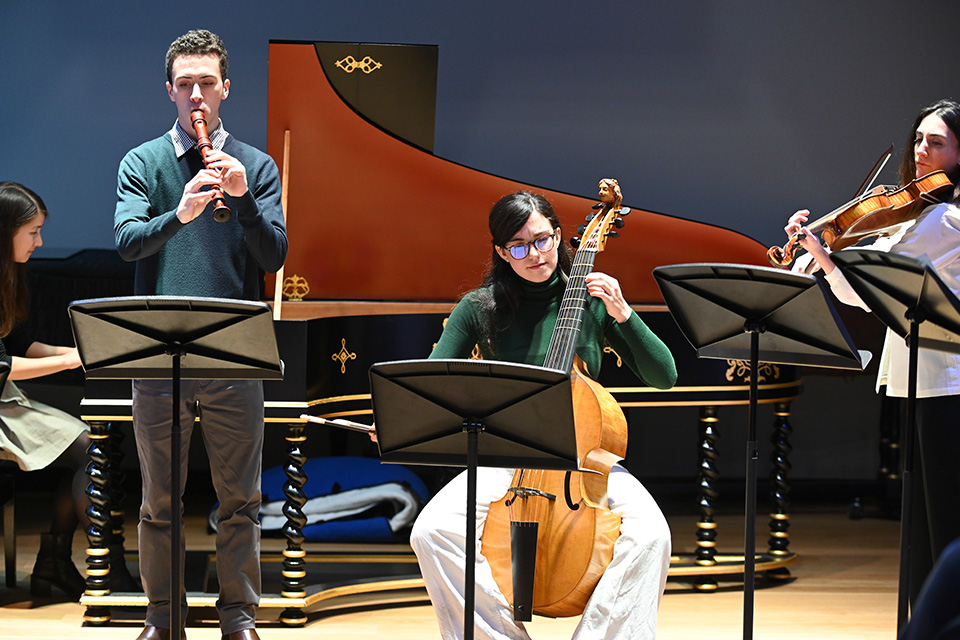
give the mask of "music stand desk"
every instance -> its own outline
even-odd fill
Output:
[[[752,638],[753,630],[756,504],[758,453],[756,426],[759,362],[765,362],[860,370],[865,366],[821,285],[814,277],[766,267],[718,263],[700,263],[657,267],[653,272],[669,308],[682,332],[700,357],[749,361],[751,366],[746,470],[744,579],[744,638]]]
[[[151,296],[133,296],[74,301],[68,308],[75,340],[87,378],[116,379],[167,379],[172,381],[172,410],[171,453],[181,449],[179,405],[180,383],[181,379],[282,379],[282,365],[279,359],[269,306],[262,302],[195,297]],[[171,455],[171,590],[180,589],[183,571],[179,550],[181,542],[181,509],[173,506],[182,493],[180,455]],[[182,593],[175,597],[170,593],[170,628],[182,628]]]
[[[476,536],[476,487],[478,466],[570,470],[578,469],[572,397],[568,372],[529,365],[479,360],[436,359],[400,361],[374,364],[370,370],[371,394],[381,460],[394,463],[461,466],[467,466],[467,481],[464,639],[471,640],[474,635]]]
[[[960,354],[960,301],[941,280],[929,260],[865,249],[847,249],[832,254],[832,258],[855,291],[879,319],[896,334],[905,339],[909,350],[907,413],[901,439],[903,466],[902,478],[900,560],[898,592],[898,630],[902,630],[909,617],[909,565],[912,541],[910,529],[912,516],[913,451],[916,440],[916,411],[918,352],[919,347]]]

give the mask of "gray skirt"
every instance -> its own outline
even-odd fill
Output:
[[[41,403],[30,401],[14,383],[8,379],[0,396],[0,459],[15,461],[22,470],[29,471],[45,468],[60,456],[76,439],[83,431],[89,431],[88,425],[70,414]]]

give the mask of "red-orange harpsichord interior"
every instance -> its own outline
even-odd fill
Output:
[[[285,131],[289,130],[287,185],[287,219],[289,248],[284,275],[305,277],[310,289],[308,299],[452,301],[479,283],[490,248],[486,223],[490,206],[504,194],[524,188],[543,194],[553,203],[568,241],[597,201],[596,194],[576,196],[491,175],[438,157],[390,133],[346,102],[334,87],[327,74],[345,74],[342,52],[353,52],[352,61],[364,59],[364,47],[379,47],[377,56],[402,55],[403,46],[273,42],[269,49],[268,151],[283,169]],[[629,176],[594,176],[590,179],[618,178],[630,213],[620,238],[611,241],[597,259],[596,268],[617,276],[631,303],[662,303],[662,296],[650,272],[658,265],[692,262],[725,262],[766,265],[765,247],[748,237],[726,229],[643,210],[633,204],[643,199],[643,180]],[[349,81],[362,92],[363,84],[392,65],[383,64],[368,74],[354,67]],[[267,293],[274,291],[274,279],[268,276]],[[385,100],[376,101],[382,110]]]

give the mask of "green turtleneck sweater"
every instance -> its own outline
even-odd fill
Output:
[[[481,322],[478,299],[483,289],[469,292],[453,310],[440,339],[430,358],[467,358],[479,343],[482,356],[487,359],[542,366],[556,322],[565,285],[556,272],[551,279],[543,283],[522,282],[523,298],[512,325],[494,336],[493,351],[481,341]],[[647,385],[663,389],[673,387],[677,377],[674,360],[668,348],[646,325],[634,311],[622,325],[609,315],[602,301],[590,296],[585,309],[576,353],[586,365],[588,373],[594,378],[599,375],[605,340],[615,350],[634,373]]]

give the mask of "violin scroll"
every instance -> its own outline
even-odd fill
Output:
[[[775,246],[768,248],[767,253],[768,259],[772,266],[788,269],[794,260],[794,254],[799,244],[807,235],[800,232],[793,235],[782,248]],[[830,229],[824,229],[821,234],[821,237],[828,246],[831,246],[827,238],[835,238],[835,234]]]

